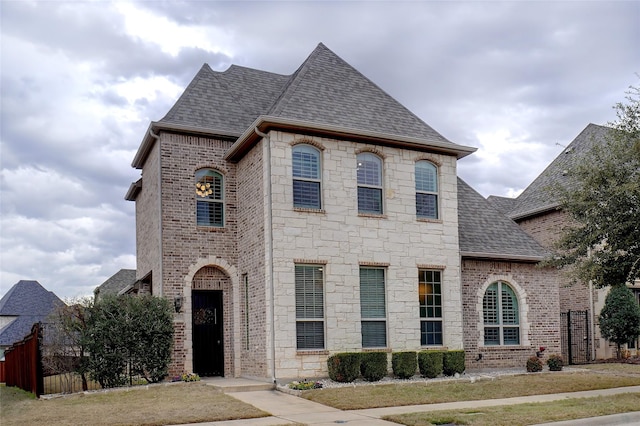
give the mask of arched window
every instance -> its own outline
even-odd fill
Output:
[[[321,170],[320,151],[309,145],[300,144],[293,147],[292,151],[293,181],[293,201],[294,207],[302,208],[321,209]]]
[[[415,179],[416,201],[416,213],[418,218],[425,218],[438,219],[438,184],[437,169],[435,165],[427,161],[417,161],[415,167]]]
[[[518,301],[514,291],[506,282],[498,281],[489,285],[484,295],[483,300],[484,343],[484,345],[520,345],[519,311]]]
[[[197,221],[197,226],[203,226],[224,227],[224,193],[223,176],[219,172],[209,169],[203,169],[196,172],[196,187]]]
[[[383,200],[382,196],[383,192],[382,177],[382,159],[371,153],[362,153],[357,155],[357,174],[358,196],[358,209],[359,213],[379,214],[383,214]]]

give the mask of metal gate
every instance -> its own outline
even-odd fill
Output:
[[[567,364],[583,364],[591,361],[591,339],[589,329],[589,311],[570,311],[561,313],[561,337],[562,355]]]

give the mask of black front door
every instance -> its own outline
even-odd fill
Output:
[[[223,326],[222,291],[198,290],[192,290],[192,306],[193,354],[193,358],[194,372],[202,376],[224,376],[224,353]]]

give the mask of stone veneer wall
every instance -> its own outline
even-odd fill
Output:
[[[215,266],[228,276],[232,283],[239,281],[233,266],[237,264],[237,251],[236,247],[237,229],[236,170],[235,165],[224,162],[223,157],[233,142],[209,138],[175,134],[162,132],[161,136],[162,192],[162,277],[163,295],[170,300],[177,296],[183,297],[183,311],[175,316],[176,332],[174,340],[174,354],[170,368],[170,375],[192,371],[191,308],[191,279],[199,269],[206,266]],[[213,168],[224,175],[225,213],[225,226],[221,228],[196,226],[195,172],[202,168]],[[225,376],[234,376],[235,340],[232,331],[225,335]],[[225,330],[234,330],[231,326],[236,319],[233,314],[234,309],[225,309]],[[224,291],[223,302],[225,307],[233,306],[233,291]]]
[[[359,269],[362,264],[386,267],[387,351],[420,350],[420,325],[418,295],[418,270],[420,266],[429,266],[443,270],[444,348],[462,349],[463,335],[460,286],[460,263],[458,237],[456,158],[448,156],[319,137],[312,137],[272,131],[273,232],[274,236],[275,326],[276,376],[281,377],[314,377],[327,375],[326,359],[332,352],[361,351],[361,324],[359,296]],[[324,265],[325,291],[325,351],[297,351],[296,346],[296,329],[294,267],[296,263],[316,263]],[[292,145],[299,142],[314,144],[322,149],[322,174],[323,210],[293,209],[291,152]],[[384,216],[360,215],[357,208],[356,155],[362,151],[371,151],[383,157],[384,201]],[[416,219],[414,167],[416,160],[429,159],[439,166],[439,188],[440,220],[426,221]]]
[[[545,346],[544,358],[551,354],[560,354],[560,319],[551,313],[558,312],[559,303],[556,271],[550,268],[542,269],[534,264],[484,260],[462,259],[462,270],[463,317],[465,326],[464,343],[467,368],[471,370],[488,368],[525,367],[527,359],[538,351],[540,346]],[[518,296],[520,314],[521,346],[483,346],[482,298],[488,285],[500,279],[510,284]],[[481,360],[476,360],[479,354],[483,355]]]
[[[237,166],[238,230],[238,268],[240,276],[240,328],[238,337],[241,341],[241,367],[242,375],[257,377],[268,377],[267,352],[267,296],[265,282],[266,267],[265,224],[266,217],[265,212],[265,189],[263,143],[259,143],[243,157]]]

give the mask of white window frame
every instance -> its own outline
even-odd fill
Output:
[[[380,156],[370,152],[363,152],[356,155],[357,165],[357,179],[358,195],[357,193],[358,211],[359,214],[363,214],[384,215],[384,172],[383,174],[384,162]],[[380,197],[380,205],[378,210],[366,209],[361,208],[360,188],[370,190],[374,190],[378,192]],[[365,173],[365,163],[372,162],[378,164],[378,174],[377,178],[378,182],[374,183],[365,180],[366,176],[362,175]]]
[[[431,162],[426,160],[420,160],[415,163],[415,180],[416,202],[416,214],[419,219],[440,219],[439,209],[440,207],[439,186],[439,171],[437,166]],[[421,195],[428,196],[433,196],[435,200],[435,210],[434,215],[421,214],[419,210],[419,205],[418,200]],[[427,189],[423,188],[429,183],[418,178],[418,169],[426,165],[433,173],[433,185],[436,187]]]
[[[521,312],[521,304],[519,299],[517,290],[507,282],[502,280],[497,280],[488,285],[483,293],[482,302],[482,310],[483,326],[482,333],[484,346],[520,346],[522,341]],[[513,323],[509,322],[505,324],[505,314],[503,294],[503,286],[508,288],[516,308],[516,312],[514,316],[517,322]],[[487,293],[495,284],[496,292],[495,308],[491,307],[487,307]],[[517,329],[517,342],[511,342],[505,343],[505,329]],[[498,333],[498,341],[490,341],[487,344],[487,329],[496,329]],[[490,309],[495,315],[496,321],[491,321],[486,315]]]
[[[380,267],[360,266],[359,270],[360,282],[361,327],[362,348],[384,348],[388,347],[387,314],[386,299],[387,301],[386,290],[386,281],[387,273],[386,268]],[[367,297],[366,293],[374,293],[368,289],[364,287],[370,283],[365,279],[363,282],[363,271],[371,271],[373,270],[382,272],[382,293],[375,296],[381,296],[382,300],[374,301]],[[365,336],[368,326],[374,323],[383,324],[384,336],[373,337],[373,341],[381,338],[384,342],[380,344],[367,344],[371,339],[370,335]],[[382,310],[382,314],[364,316],[365,314],[377,310]]]
[[[225,226],[225,178],[223,174],[217,170],[209,168],[204,168],[196,171],[195,175],[196,203],[196,222],[197,226],[208,227],[221,228]],[[200,203],[209,203],[212,205],[219,205],[221,210],[221,222],[216,222],[200,220],[200,211],[199,209]],[[215,189],[210,182],[206,182],[206,177],[211,177],[215,181],[216,177],[220,179],[220,194],[219,198],[215,198]],[[209,205],[207,209],[212,208]]]
[[[294,208],[306,208],[319,210],[322,209],[323,204],[322,197],[322,159],[321,151],[312,145],[304,144],[298,144],[293,146],[292,151],[292,175],[293,181],[292,185],[293,203]],[[317,174],[315,177],[305,176],[299,173],[296,176],[296,168],[294,165],[296,152],[305,152],[314,154],[317,160]],[[296,200],[295,182],[304,182],[317,184],[318,190],[318,197],[316,205],[306,204],[299,201],[301,200]]]
[[[294,268],[296,325],[296,347],[298,351],[323,350],[326,348],[326,334],[325,325],[326,321],[325,294],[325,278],[324,273],[325,265],[321,264],[295,264]],[[317,326],[320,325],[319,329],[322,334],[322,344],[311,345],[301,344],[301,340],[309,337],[305,335],[300,336],[300,328],[312,323]],[[307,291],[300,292],[300,286],[305,286],[307,282],[303,283],[299,282],[300,274],[303,269],[308,273],[312,274],[310,285],[318,285],[314,277],[317,272],[321,274],[319,283],[322,287],[321,292]],[[318,306],[307,305],[305,302],[310,298],[314,303],[319,300],[315,298],[320,294],[320,303],[321,315],[318,315],[317,310]]]

